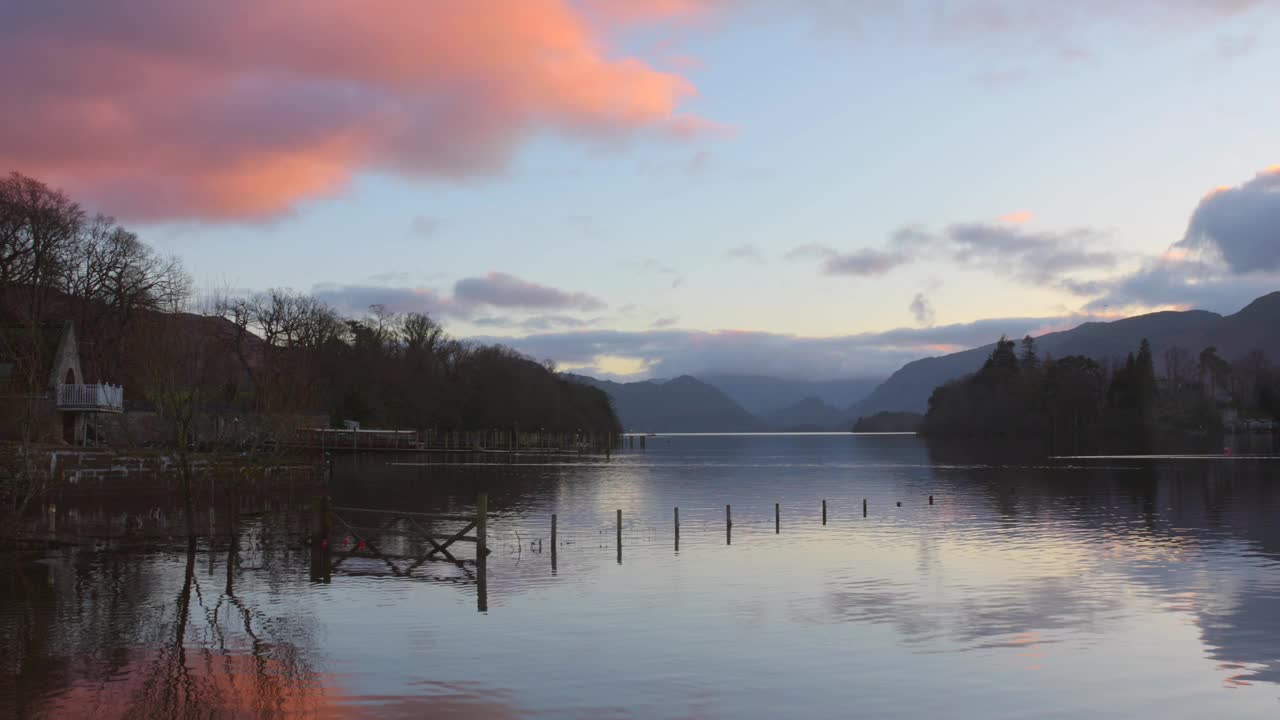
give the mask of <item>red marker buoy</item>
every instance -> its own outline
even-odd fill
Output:
[[[321,543],[320,544],[322,548],[327,548],[328,546],[328,540],[326,539],[321,539]]]
[[[365,545],[364,541],[361,541],[358,546],[358,549],[364,549]]]
[[[1224,449],[1224,453],[1227,457],[1231,455],[1231,451],[1230,447],[1225,447]]]

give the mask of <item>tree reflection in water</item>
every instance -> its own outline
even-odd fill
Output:
[[[215,541],[206,557],[211,578],[220,556],[225,561],[225,574],[214,596],[197,571],[200,543],[192,537],[157,559],[152,548],[136,555],[72,551],[59,558],[21,566],[2,589],[5,611],[0,614],[0,643],[5,681],[0,687],[0,717],[197,718],[232,716],[273,717],[316,714],[324,699],[323,681],[309,660],[315,649],[314,628],[307,620],[291,615],[272,616],[236,591],[243,576],[242,542],[250,547],[254,576],[280,581],[299,561],[296,550],[262,523],[234,533],[223,554]],[[186,563],[172,563],[174,550]]]

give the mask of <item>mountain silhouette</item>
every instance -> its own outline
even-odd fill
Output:
[[[766,424],[747,411],[718,389],[691,376],[687,375],[664,381],[656,380],[628,383],[620,383],[578,375],[568,375],[570,379],[604,390],[613,400],[616,411],[625,429],[632,432],[748,432],[766,430]]]

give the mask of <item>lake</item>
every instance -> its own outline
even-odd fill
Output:
[[[930,448],[914,435],[651,436],[646,448],[599,458],[522,457],[517,461],[443,466],[440,456],[369,456],[336,458],[331,491],[334,505],[465,514],[484,491],[490,507],[484,597],[471,564],[377,559],[368,547],[342,562],[324,582],[313,582],[300,497],[241,518],[234,545],[225,537],[105,552],[88,549],[0,555],[0,717],[649,718],[910,717],[953,718],[1275,718],[1280,699],[1280,458],[1109,458],[998,462]],[[414,539],[368,534],[384,555],[418,555]],[[92,507],[59,507],[58,523],[95,515]],[[359,544],[337,528],[331,549],[337,558]],[[550,534],[552,513],[559,531],[553,570]],[[458,543],[448,550],[469,561],[475,548]],[[617,548],[616,511],[622,510],[622,548]],[[678,551],[672,512],[681,513]]]

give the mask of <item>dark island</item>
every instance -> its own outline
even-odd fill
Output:
[[[1221,447],[1220,439],[1225,429],[1272,428],[1280,413],[1280,374],[1260,351],[1254,351],[1233,364],[1220,357],[1214,347],[1206,348],[1196,357],[1176,345],[1164,352],[1163,373],[1157,375],[1151,344],[1144,338],[1124,359],[1103,362],[1079,355],[1039,358],[1033,337],[1024,338],[1020,344],[1002,337],[978,372],[934,389],[920,432],[930,438],[963,439],[1021,438],[1056,452],[1115,451],[1148,451],[1165,448],[1188,449],[1188,443],[1205,448]]]

